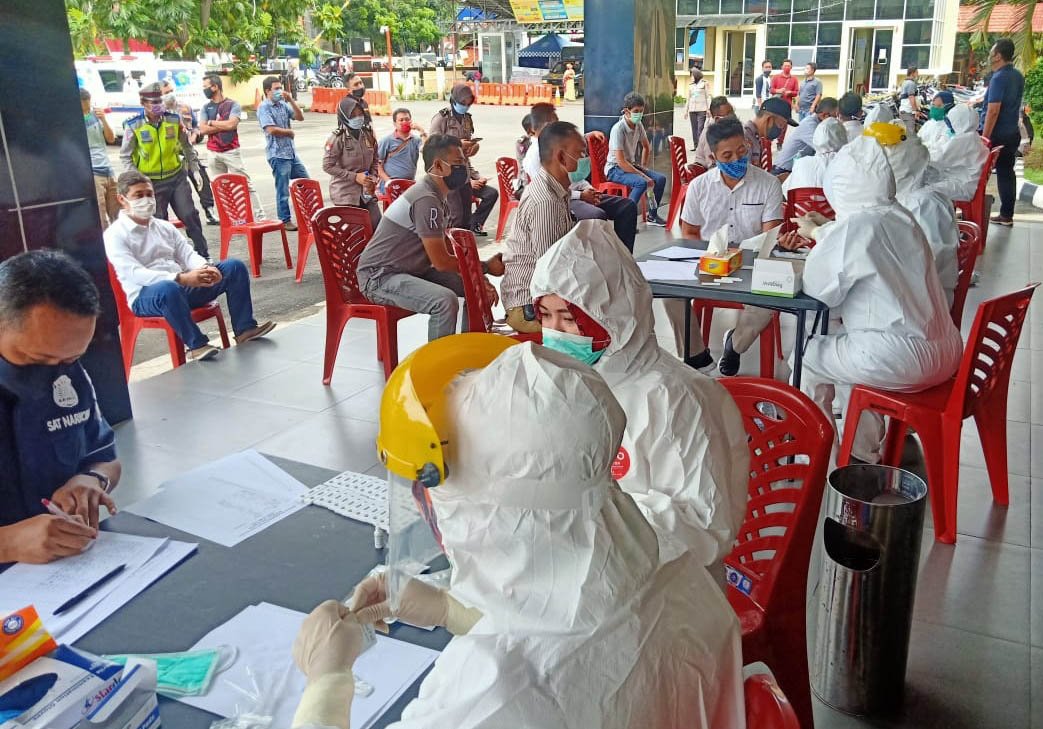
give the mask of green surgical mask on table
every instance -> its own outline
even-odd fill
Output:
[[[231,646],[221,646],[217,648],[174,653],[109,655],[103,657],[124,666],[129,658],[144,658],[154,661],[157,665],[157,693],[172,699],[177,699],[182,697],[203,695],[208,691],[215,675],[228,667],[235,661],[237,649]]]

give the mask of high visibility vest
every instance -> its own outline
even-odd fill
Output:
[[[133,132],[136,143],[132,155],[132,161],[135,168],[154,181],[169,179],[183,170],[183,152],[180,139],[181,127],[179,116],[165,112],[158,128],[147,121],[143,116],[130,120],[127,124],[128,131]]]

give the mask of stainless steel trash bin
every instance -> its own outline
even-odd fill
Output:
[[[829,477],[825,500],[823,538],[823,572],[815,602],[815,645],[811,668],[812,689],[823,702],[846,713],[862,715],[887,714],[898,708],[902,702],[927,490],[924,480],[911,473],[897,468],[873,465],[854,465],[838,468]]]

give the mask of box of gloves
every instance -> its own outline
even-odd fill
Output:
[[[793,298],[802,290],[802,262],[762,258],[754,259],[751,282],[751,293]]]

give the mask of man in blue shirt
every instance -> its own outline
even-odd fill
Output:
[[[266,157],[272,169],[275,182],[278,218],[285,224],[287,230],[296,230],[297,226],[292,223],[288,188],[290,179],[309,178],[306,169],[296,153],[294,142],[294,132],[291,127],[291,120],[304,121],[303,112],[293,98],[283,90],[281,81],[277,77],[269,76],[264,79],[262,86],[266,98],[259,106],[257,112],[258,122],[266,137]]]
[[[992,47],[989,57],[993,72],[985,97],[986,113],[982,136],[990,140],[992,148],[1003,147],[994,166],[1001,205],[999,214],[991,218],[992,223],[1008,227],[1012,227],[1016,187],[1014,166],[1021,139],[1019,125],[1020,113],[1025,81],[1023,75],[1013,66],[1014,44],[1010,38],[1000,38]]]
[[[836,116],[838,112],[838,101],[830,96],[819,101],[815,110],[801,120],[795,132],[787,136],[776,158],[772,173],[780,177],[780,181],[784,181],[786,176],[792,171],[795,160],[803,156],[813,156],[815,152],[813,141],[815,131],[818,125],[827,118]]]
[[[393,112],[394,131],[380,140],[377,147],[378,173],[381,181],[378,190],[383,193],[386,182],[392,179],[402,179],[415,180],[421,147],[428,137],[421,126],[412,120],[410,110],[401,107]]]
[[[108,494],[120,479],[121,467],[116,457],[114,435],[100,411],[90,379],[78,360],[91,342],[100,308],[98,291],[88,274],[67,255],[51,250],[36,250],[14,256],[0,265],[0,470],[0,563],[17,562],[42,563],[83,552],[96,537],[100,505],[115,512],[115,504]],[[63,514],[49,514],[41,500],[49,499]]]

